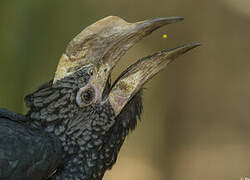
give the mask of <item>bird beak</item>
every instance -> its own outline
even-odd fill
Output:
[[[111,89],[110,93],[108,97],[110,103],[114,110],[117,116],[123,108],[127,103],[142,87],[146,82],[163,69],[171,62],[181,55],[194,48],[200,45],[199,43],[194,43],[192,44],[188,44],[183,46],[168,50],[168,49],[163,50],[147,57],[143,58],[139,60],[134,64],[127,68],[119,77],[114,83]]]
[[[121,58],[128,50],[131,47],[144,37],[150,34],[157,29],[165,25],[181,21],[184,18],[178,17],[168,17],[151,19],[134,23],[129,23],[118,17],[113,16],[109,16],[87,27],[70,42],[62,56],[59,62],[53,83],[55,83],[59,80],[72,74],[84,67],[92,67],[92,77],[89,83],[94,87],[97,92],[99,99],[105,100],[109,100],[117,116],[124,106],[138,90],[143,84],[167,65],[171,61],[180,55],[199,45],[197,44],[186,45],[172,50],[165,50],[143,59],[131,66],[117,79],[107,95],[103,96],[108,81],[112,70]]]
[[[103,92],[104,87],[109,76],[112,70],[119,60],[128,50],[131,47],[137,42],[157,29],[165,25],[177,22],[184,19],[181,17],[173,17],[157,18],[139,22],[133,23],[129,23],[118,17],[114,16],[110,16],[100,20],[86,28],[75,37],[68,45],[59,62],[55,75],[53,83],[55,83],[59,80],[63,78],[72,74],[80,69],[85,66],[90,66],[94,67],[95,76],[94,80],[96,85],[99,86],[99,90]]]

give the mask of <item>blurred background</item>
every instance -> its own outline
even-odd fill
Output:
[[[208,1],[192,0],[102,0],[76,0],[72,1],[60,0],[22,0],[0,0],[0,107],[8,108],[14,111],[23,113],[27,112],[23,99],[25,95],[32,92],[43,83],[53,78],[57,63],[68,42],[86,26],[108,15],[120,16],[126,20],[132,22],[154,17],[167,16],[182,16],[186,19],[182,22],[164,27],[142,41],[129,51],[115,70],[114,78],[130,64],[142,57],[164,48],[170,48],[190,42],[201,42],[203,45],[180,58],[163,71],[147,84],[144,94],[144,111],[142,121],[134,132],[129,135],[119,155],[117,165],[105,175],[104,180],[126,180],[130,179],[139,180],[194,180],[198,179],[209,180],[238,180],[242,177],[250,177],[250,34],[250,0],[212,0]],[[162,38],[162,34],[168,34],[167,40]]]

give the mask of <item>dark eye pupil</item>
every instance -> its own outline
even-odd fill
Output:
[[[88,89],[82,93],[82,100],[86,103],[90,103],[94,98],[95,97],[94,90],[93,88],[90,88]]]

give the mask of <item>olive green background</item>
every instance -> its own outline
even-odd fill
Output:
[[[108,15],[117,15],[131,22],[162,16],[182,16],[186,18],[183,22],[167,26],[159,30],[140,42],[126,54],[114,72],[114,78],[127,66],[142,57],[164,48],[170,48],[190,42],[202,42],[202,46],[186,54],[146,84],[146,89],[144,95],[144,110],[142,122],[138,124],[138,128],[128,137],[119,155],[118,161],[111,172],[106,173],[104,180],[179,180],[183,179],[188,180],[238,180],[242,177],[250,177],[250,31],[250,0],[141,0],[40,0],[0,0],[0,107],[5,107],[17,112],[26,112],[23,97],[34,90],[46,81],[52,79],[58,61],[64,49],[69,41],[86,26]],[[167,39],[161,38],[164,33],[169,34]]]

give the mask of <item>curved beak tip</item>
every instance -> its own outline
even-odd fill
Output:
[[[171,17],[165,17],[155,18],[151,20],[160,21],[164,21],[170,23],[178,22],[184,20],[184,18],[183,17],[173,16]]]
[[[191,44],[187,44],[183,46],[183,49],[182,54],[183,54],[189,51],[190,50],[191,50],[197,47],[201,46],[201,43],[189,43]]]
[[[164,50],[166,54],[166,56],[170,59],[174,60],[175,59],[179,56],[186,53],[187,52],[201,45],[200,43],[190,43],[192,44],[188,44],[181,46],[179,46],[179,47],[168,50]]]

